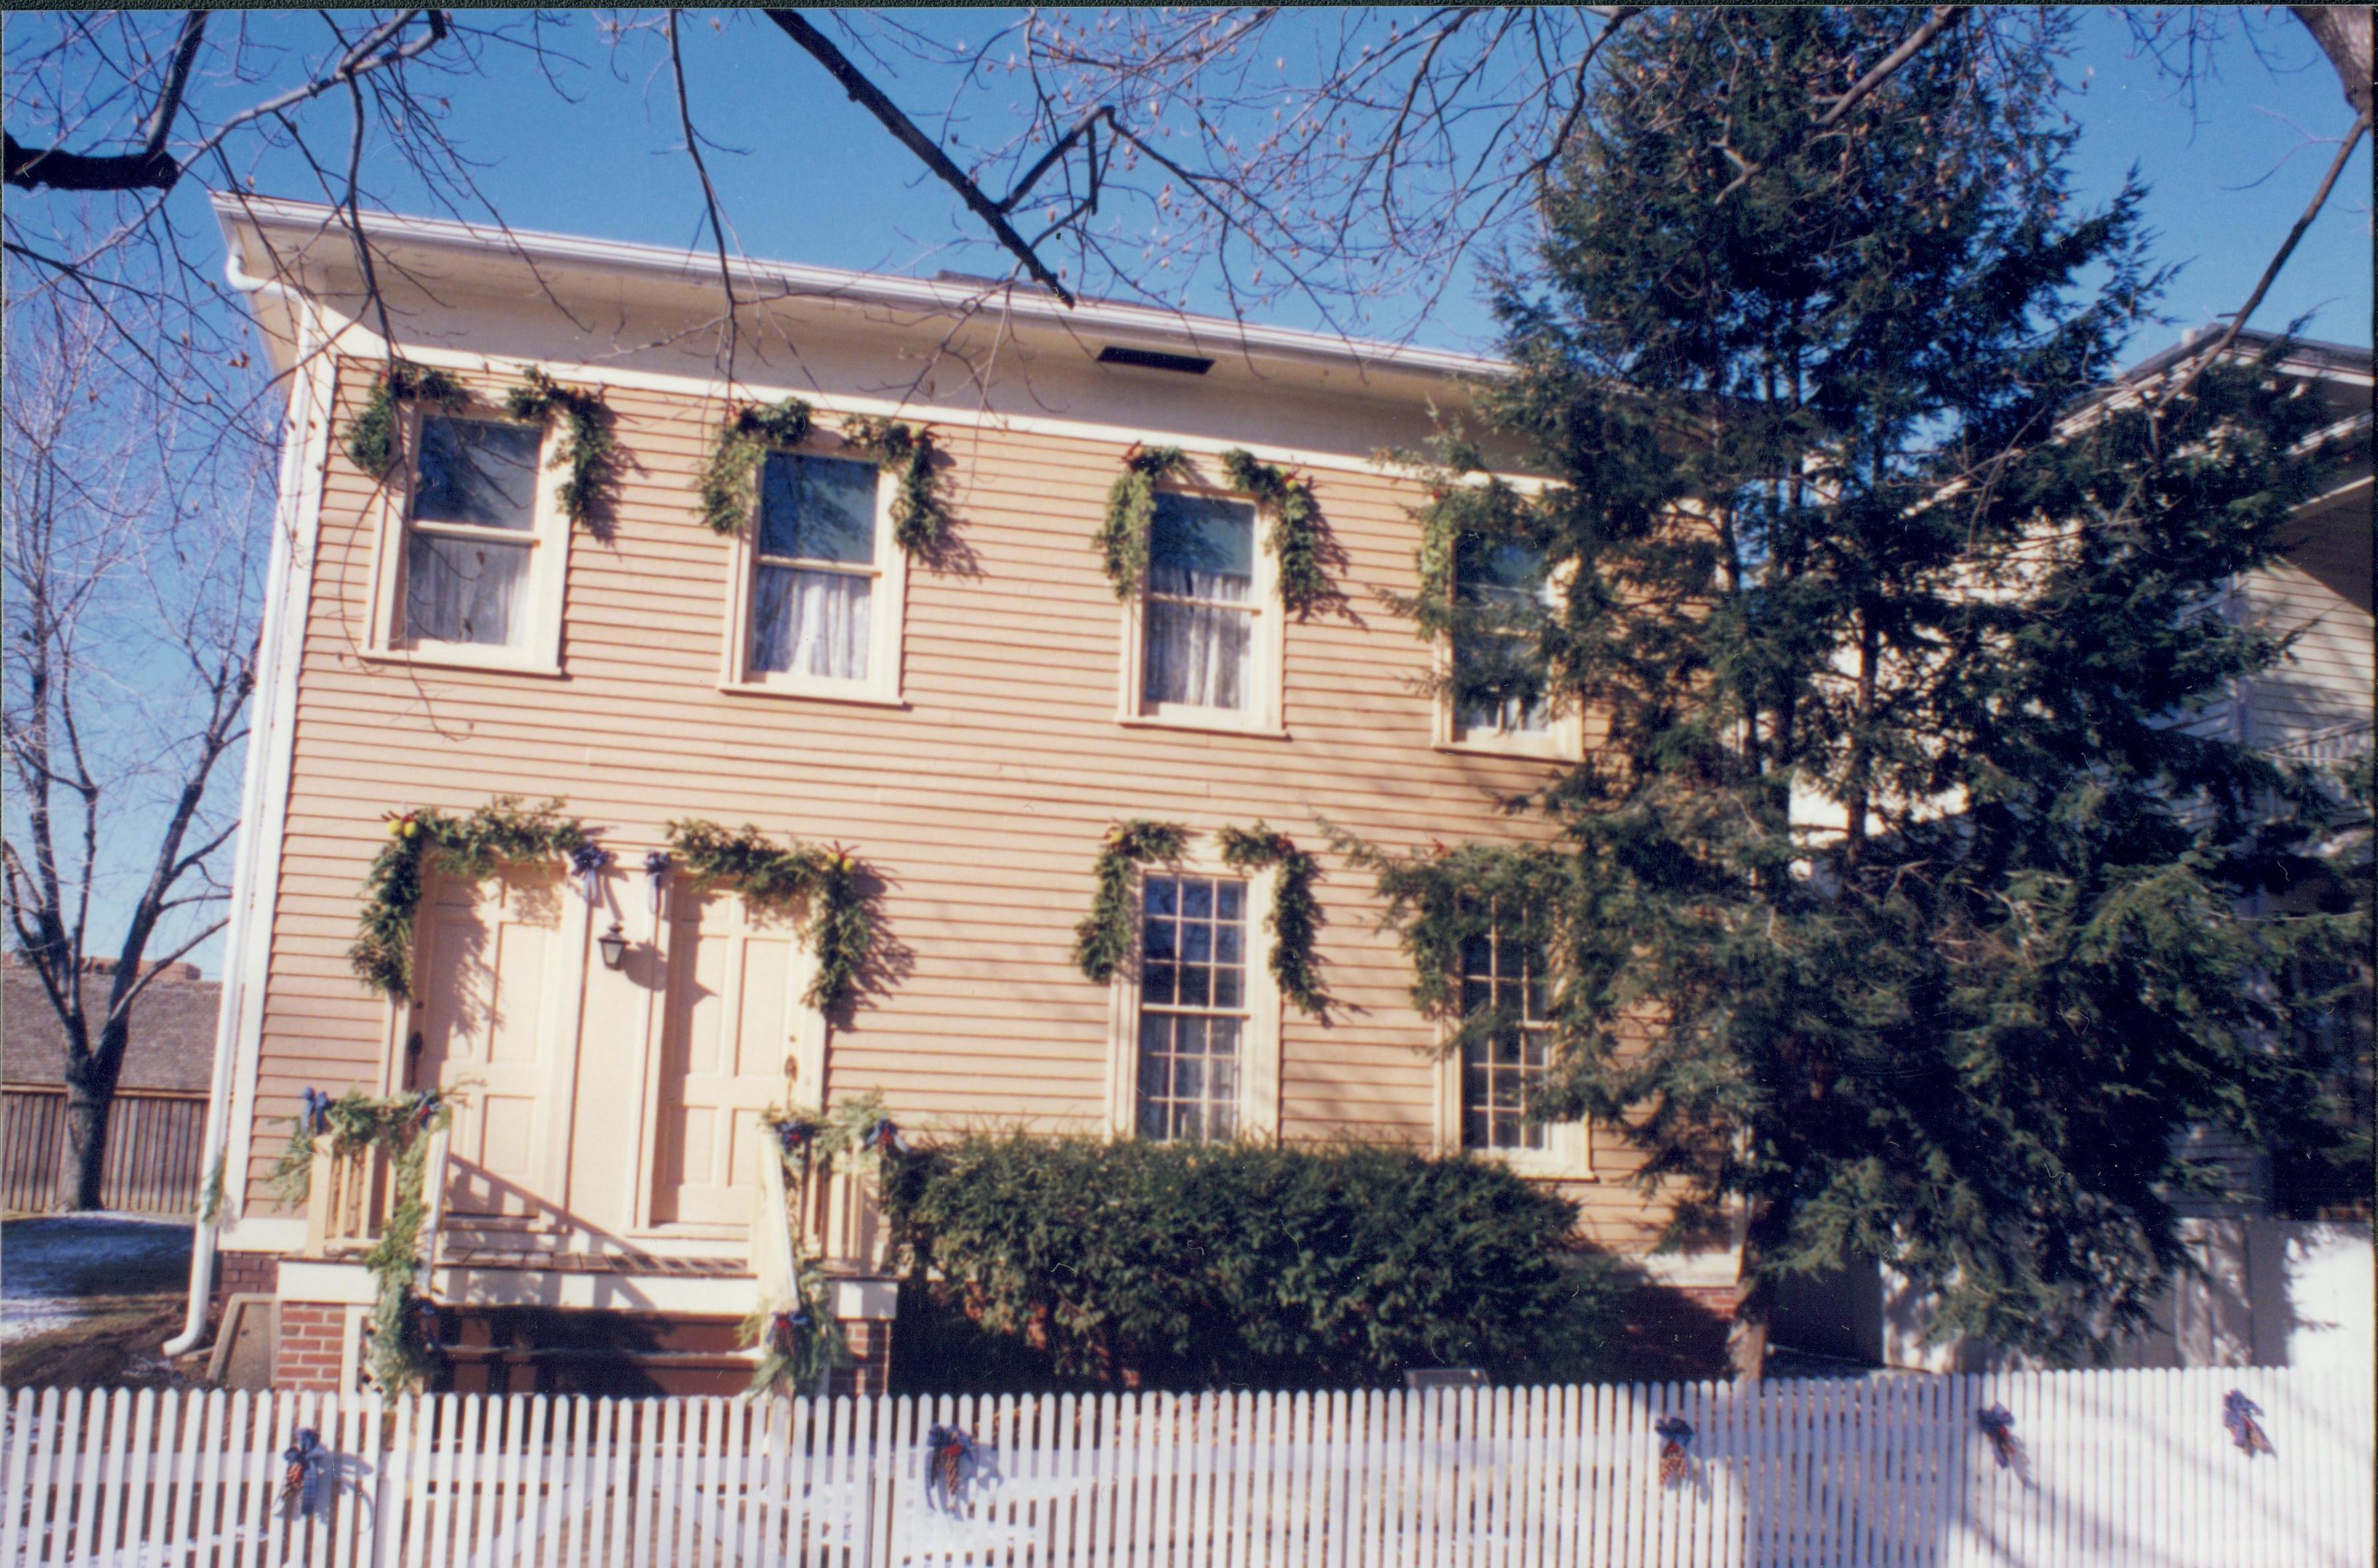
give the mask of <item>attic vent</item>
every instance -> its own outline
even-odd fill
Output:
[[[1215,362],[1210,358],[1111,345],[1105,345],[1097,357],[1099,363],[1132,366],[1201,376],[1207,373]]]

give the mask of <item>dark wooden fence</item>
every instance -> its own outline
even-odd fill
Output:
[[[207,1102],[205,1094],[185,1091],[118,1089],[110,1118],[102,1203],[109,1210],[162,1215],[194,1215],[199,1202]],[[62,1086],[0,1085],[0,1209],[16,1213],[46,1211],[55,1205],[59,1165],[65,1143],[66,1095]]]

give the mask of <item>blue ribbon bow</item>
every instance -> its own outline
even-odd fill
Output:
[[[327,1129],[328,1113],[333,1102],[329,1095],[312,1086],[303,1089],[303,1109],[301,1115],[301,1123],[308,1135],[318,1137]]]
[[[673,865],[672,856],[666,850],[655,849],[647,853],[643,858],[643,866],[648,880],[648,910],[655,916],[659,913],[663,888]]]
[[[888,1117],[880,1119],[864,1134],[860,1142],[861,1150],[886,1148],[896,1154],[907,1154],[909,1146],[893,1120]]]
[[[609,851],[590,841],[579,844],[570,852],[570,861],[573,873],[581,880],[581,890],[586,903],[592,907],[601,902],[600,873],[612,863],[613,856]]]
[[[2223,1419],[2233,1442],[2250,1459],[2259,1453],[2276,1455],[2276,1450],[2256,1418],[2263,1414],[2261,1407],[2241,1391],[2233,1389],[2225,1395]]]
[[[927,1494],[930,1506],[938,1491],[943,1507],[957,1512],[964,1489],[977,1468],[976,1443],[970,1433],[961,1429],[935,1424],[927,1434]]]
[[[322,1444],[318,1432],[312,1429],[299,1429],[294,1435],[293,1444],[282,1455],[286,1467],[282,1500],[294,1517],[313,1518],[323,1503],[322,1486],[335,1466],[335,1455]]]

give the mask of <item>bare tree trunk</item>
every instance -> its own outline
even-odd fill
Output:
[[[85,1211],[102,1208],[108,1130],[114,1095],[128,1034],[128,1012],[103,1024],[96,1048],[87,1053],[69,1051],[63,1073],[68,1089],[64,1143],[61,1155],[54,1206],[62,1210]]]
[[[1789,1211],[1769,1200],[1754,1199],[1750,1204],[1740,1257],[1740,1279],[1727,1344],[1729,1364],[1736,1381],[1756,1382],[1764,1377],[1775,1296],[1773,1283],[1764,1275],[1763,1265],[1788,1235]]]
[[[2338,74],[2348,102],[2365,118],[2372,114],[2372,16],[2370,9],[2362,6],[2303,6],[2288,7],[2326,54]]]

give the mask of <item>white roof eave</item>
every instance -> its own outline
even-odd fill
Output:
[[[1130,305],[1087,301],[1071,306],[1034,290],[1009,285],[1000,306],[1012,321],[1135,346],[1184,349],[1210,357],[1242,356],[1435,378],[1498,378],[1509,373],[1507,363],[1490,356],[1352,339]],[[545,265],[579,267],[664,283],[703,285],[719,278],[716,254],[532,231],[501,229],[445,220],[366,211],[362,227],[378,246],[423,248]],[[736,281],[758,293],[949,317],[980,308],[983,286],[786,262],[737,258],[730,265]],[[237,246],[241,231],[276,231],[307,244],[344,222],[341,209],[320,204],[219,191],[211,200],[229,244]]]

